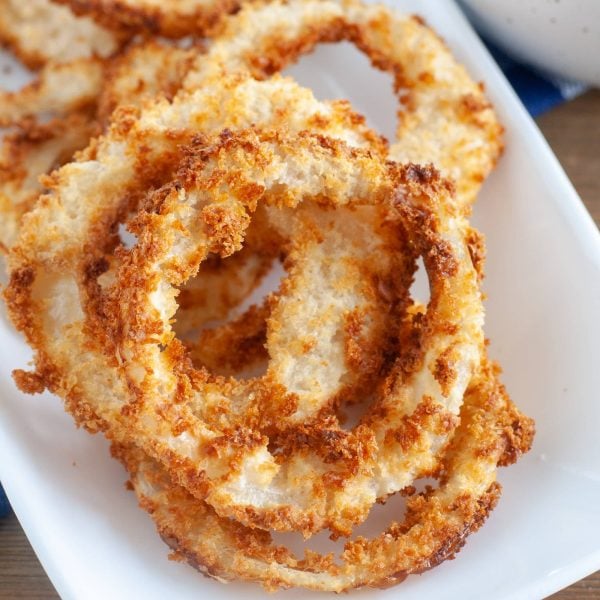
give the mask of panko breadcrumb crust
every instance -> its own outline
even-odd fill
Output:
[[[52,62],[46,64],[31,83],[14,92],[0,92],[0,126],[9,127],[9,134],[4,137],[0,151],[0,214],[4,217],[0,230],[0,246],[5,253],[16,240],[22,215],[30,209],[43,189],[43,177],[62,164],[71,160],[75,152],[88,146],[93,137],[104,130],[115,107],[122,105],[138,106],[147,99],[162,96],[170,99],[181,84],[193,57],[201,50],[199,46],[185,50],[152,39],[133,43],[109,59],[83,58],[60,64]]]
[[[187,165],[169,188],[159,191],[132,227],[139,243],[123,258],[114,292],[115,301],[103,309],[119,329],[109,335],[114,340],[125,330],[128,336],[114,348],[124,359],[137,400],[128,424],[133,436],[139,420],[142,438],[153,438],[152,446],[191,492],[212,504],[221,515],[264,528],[300,530],[307,535],[325,527],[344,534],[364,518],[373,502],[412,483],[412,479],[435,471],[435,456],[453,429],[466,384],[479,361],[479,347],[483,344],[481,307],[477,279],[461,232],[467,226],[444,196],[448,191],[435,172],[414,166],[390,171],[388,182],[373,157],[330,140],[304,135],[288,141],[279,134],[230,136],[202,152],[199,160]],[[155,354],[172,339],[169,304],[173,293],[166,283],[157,287],[156,276],[160,272],[172,286],[182,284],[209,250],[227,256],[241,244],[246,215],[257,202],[291,206],[303,218],[307,213],[297,203],[299,194],[318,199],[320,206],[338,207],[332,226],[317,221],[294,231],[289,256],[293,261],[268,323],[267,347],[271,360],[265,377],[245,383],[236,380],[222,383],[216,400],[213,382],[169,377],[171,356]],[[413,268],[389,261],[377,246],[365,247],[367,232],[352,236],[352,216],[345,216],[346,197],[356,206],[383,203],[383,217],[355,208],[361,222],[375,222],[371,236],[381,236],[387,252],[401,239],[426,261],[432,295],[417,348],[410,352],[410,366],[401,358],[384,381],[361,425],[351,432],[342,431],[324,408],[358,378],[369,377],[370,366],[380,370],[372,340],[385,340],[384,332],[394,327],[394,320],[382,320],[390,304],[377,293],[380,283],[401,293],[392,297],[402,306]],[[188,436],[161,441],[164,435],[153,427],[155,405],[163,412],[166,395],[172,395],[174,410],[171,417]],[[350,260],[350,270],[332,272],[336,288],[329,289],[322,275],[314,291],[308,278],[335,253],[337,263]],[[240,450],[215,445],[214,435],[227,435],[242,435]],[[219,208],[219,226],[192,228],[212,209]],[[279,461],[267,452],[267,444],[286,437]],[[375,361],[356,361],[349,349],[364,347]],[[345,235],[330,248],[323,239],[334,237],[341,222]],[[324,341],[305,332],[308,323],[319,333],[330,330]],[[354,332],[345,321],[352,316],[364,320]],[[140,365],[152,364],[151,372],[140,378]],[[323,171],[329,173],[326,193],[321,193]],[[299,299],[308,289],[314,308]],[[330,301],[333,294],[349,296],[343,303]],[[215,410],[223,415],[212,427],[209,421]],[[393,254],[408,258],[402,243]],[[335,331],[341,327],[344,334],[336,344]],[[248,436],[241,431],[261,432],[262,436]],[[161,388],[161,401],[150,397]],[[312,229],[319,227],[315,245]],[[270,185],[277,191],[270,201]],[[303,174],[299,181],[289,172]],[[405,194],[415,205],[404,203]],[[216,200],[225,192],[226,202]],[[356,242],[358,253],[349,251]]]
[[[224,73],[249,72],[255,77],[262,79],[282,70],[321,43],[349,41],[368,57],[374,67],[390,74],[394,91],[398,99],[396,142],[391,145],[389,156],[398,162],[433,163],[444,175],[456,183],[458,201],[466,206],[473,202],[482,183],[495,165],[502,151],[502,128],[481,84],[473,81],[465,69],[453,56],[442,39],[428,27],[422,17],[406,15],[380,4],[366,4],[350,0],[259,0],[244,4],[238,14],[221,21],[206,56],[200,57],[186,78],[186,85],[193,88]]]
[[[70,7],[75,14],[92,18],[102,25],[110,29],[156,34],[170,38],[179,38],[187,36],[201,36],[209,33],[223,16],[239,8],[242,0],[71,0],[55,0]]]
[[[75,152],[85,147],[91,138],[97,131],[97,127],[87,114],[76,112],[64,118],[57,118],[43,124],[38,123],[34,120],[22,120],[10,132],[5,134],[0,147],[0,213],[2,217],[0,224],[0,248],[3,253],[7,252],[17,239],[22,216],[32,208],[43,188],[39,176],[71,160]]]
[[[307,551],[303,558],[296,558],[284,547],[274,545],[268,533],[242,527],[233,520],[219,518],[209,506],[198,501],[183,488],[176,485],[162,468],[135,447],[113,446],[113,454],[123,462],[131,475],[131,481],[143,508],[151,514],[164,541],[176,551],[172,558],[188,562],[204,574],[222,581],[238,579],[261,582],[268,590],[301,586],[311,589],[340,592],[363,586],[385,588],[401,582],[409,575],[422,573],[455,556],[471,533],[478,530],[498,501],[501,487],[494,479],[496,464],[507,465],[529,450],[534,432],[532,421],[517,410],[498,381],[498,368],[486,360],[468,390],[461,413],[461,424],[446,455],[438,488],[408,498],[407,511],[403,522],[393,524],[373,540],[358,539],[346,543],[341,566],[330,556],[323,557]]]
[[[33,69],[41,67],[50,62],[61,63],[83,58],[99,57],[104,58],[109,56],[118,49],[124,36],[120,33],[109,31],[97,25],[89,18],[75,16],[68,8],[55,4],[50,0],[3,0],[0,9],[0,43],[14,52],[23,63]]]

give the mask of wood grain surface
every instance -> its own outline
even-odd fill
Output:
[[[596,222],[600,227],[600,91],[592,91],[547,113],[537,120],[539,125]],[[0,519],[0,598],[4,600],[21,598],[30,599],[53,599],[58,597],[35,556],[15,516]],[[552,596],[552,600],[600,600],[600,571]]]

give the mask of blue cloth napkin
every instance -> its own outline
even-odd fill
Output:
[[[2,487],[0,483],[0,518],[8,515],[10,511],[10,505]]]

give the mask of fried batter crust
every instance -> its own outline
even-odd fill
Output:
[[[222,581],[238,579],[259,582],[269,590],[301,586],[314,590],[339,592],[363,586],[383,588],[402,582],[408,575],[422,573],[455,556],[464,544],[467,536],[478,530],[498,501],[500,486],[495,480],[497,465],[506,464],[530,449],[534,432],[533,422],[515,408],[498,379],[498,369],[485,359],[467,391],[461,413],[461,423],[446,454],[439,488],[410,497],[404,520],[392,523],[378,536],[369,540],[360,538],[345,544],[341,564],[330,555],[323,556],[307,550],[303,558],[294,557],[285,547],[275,545],[267,532],[245,528],[234,521],[218,517],[211,507],[193,497],[183,488],[174,483],[160,465],[134,447],[114,446],[113,452],[125,465],[131,476],[131,482],[143,508],[150,513],[162,538],[175,552],[174,558],[186,561],[206,575]]]
[[[157,34],[172,38],[179,38],[187,36],[201,36],[209,32],[222,16],[237,9],[241,0],[76,0],[55,0],[69,6],[75,14],[90,17],[103,26],[112,29]]]
[[[390,157],[398,162],[422,164],[432,163],[457,186],[457,200],[467,210],[474,201],[482,183],[495,165],[502,151],[502,128],[481,84],[474,81],[452,55],[444,43],[419,17],[407,16],[383,5],[365,4],[351,0],[261,0],[244,4],[238,13],[223,21],[207,53],[189,73],[186,84],[192,88],[220,77],[222,73],[249,72],[260,80],[281,70],[320,43],[347,40],[367,55],[375,67],[389,73],[393,79],[393,88],[398,100],[398,125],[396,138],[390,149]]]
[[[75,16],[69,9],[55,4],[50,0],[3,0],[0,12],[0,43],[8,47],[30,68],[39,68],[48,63],[69,62],[76,59],[96,57],[104,58],[109,56],[119,48],[123,35],[109,31],[97,25],[89,18]]]
[[[21,121],[11,133],[5,135],[0,146],[0,213],[2,217],[0,224],[0,247],[5,254],[17,239],[21,221],[24,214],[31,209],[43,188],[43,182],[38,178],[72,159],[75,152],[85,147],[91,138],[97,131],[95,124],[86,113],[74,113],[62,119],[55,119],[45,124],[39,124],[31,120]]]

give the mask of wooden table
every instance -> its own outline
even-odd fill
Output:
[[[600,227],[600,91],[593,91],[538,118],[538,123],[595,220]],[[49,599],[58,597],[35,556],[15,516],[0,520],[0,599]],[[600,571],[552,596],[553,600],[600,600]]]

